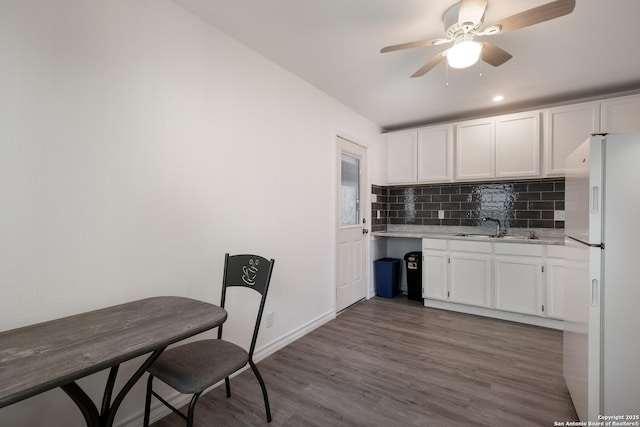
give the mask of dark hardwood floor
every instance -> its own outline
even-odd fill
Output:
[[[262,361],[258,364],[268,388],[273,418],[271,425],[266,422],[260,389],[251,371],[246,371],[231,380],[232,396],[227,400],[223,385],[203,396],[196,408],[196,426],[368,426],[553,426],[555,421],[578,420],[562,376],[562,333],[555,330],[429,308],[401,296],[391,299],[376,298],[356,304],[331,321]],[[172,414],[154,424],[155,427],[184,426],[183,420]]]

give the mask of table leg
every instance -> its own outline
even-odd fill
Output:
[[[160,355],[165,350],[162,348],[153,352],[138,369],[121,389],[112,404],[110,401],[119,367],[119,364],[111,368],[103,396],[102,407],[100,414],[95,404],[83,390],[74,382],[66,384],[61,387],[66,394],[71,398],[81,411],[88,427],[112,427],[116,412],[127,394],[133,386]]]
[[[106,414],[108,414],[110,409],[111,399],[115,382],[119,368],[119,364],[110,369],[109,377],[108,378],[103,397],[100,415],[100,419],[101,425],[104,425],[106,418]]]
[[[112,427],[117,410],[127,394],[133,386],[160,355],[164,350],[164,348],[154,351],[132,376],[122,388],[114,400],[113,404],[109,407],[109,402],[103,402],[103,412],[100,416],[101,420],[100,425],[104,427]],[[105,400],[107,397],[107,391],[105,391]],[[115,375],[113,375],[113,379],[115,382]],[[112,392],[108,392],[109,396]],[[113,388],[113,383],[110,387]]]
[[[97,409],[94,403],[89,397],[75,382],[71,382],[62,386],[61,387],[64,392],[73,400],[81,411],[84,417],[88,427],[100,427],[100,417]]]

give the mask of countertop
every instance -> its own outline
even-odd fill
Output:
[[[455,240],[480,241],[492,242],[509,243],[541,244],[548,245],[564,245],[564,230],[544,229],[520,229],[514,228],[507,231],[507,237],[490,237],[491,234],[495,234],[495,227],[456,227],[434,226],[389,226],[388,231],[381,231],[371,232],[374,237],[418,238],[419,239],[425,238]],[[536,238],[525,238],[532,232]],[[460,234],[468,234],[464,236]]]

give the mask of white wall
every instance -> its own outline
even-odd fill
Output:
[[[257,347],[264,349],[333,316],[335,308],[336,133],[369,146],[371,183],[381,183],[381,138],[378,127],[313,87],[219,32],[168,0],[2,0],[0,10],[0,331],[152,295],[181,295],[218,303],[224,253],[253,252],[277,259],[267,309],[275,312],[275,327],[263,330]],[[13,426],[84,425],[78,410],[60,390],[54,390],[0,410],[0,424]],[[143,393],[140,383],[127,398],[116,423],[134,422],[142,411]],[[80,381],[94,399],[99,399],[105,379],[102,373]],[[130,363],[122,368],[125,374],[136,366]]]

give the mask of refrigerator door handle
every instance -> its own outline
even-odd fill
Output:
[[[591,286],[591,305],[596,308],[599,304],[599,281],[596,279],[592,279]]]
[[[597,186],[593,186],[592,189],[592,198],[591,209],[591,213],[596,214],[600,213],[599,212],[599,187]]]

